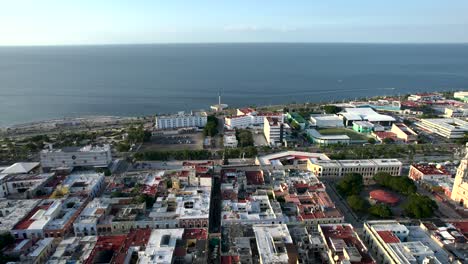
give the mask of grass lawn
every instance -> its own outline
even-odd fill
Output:
[[[320,134],[325,135],[345,135],[349,136],[351,140],[367,140],[368,138],[366,135],[358,133],[350,129],[340,128],[326,128],[322,129],[319,129],[317,130]]]

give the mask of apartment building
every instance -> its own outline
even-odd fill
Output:
[[[207,114],[204,112],[193,113],[187,114],[183,112],[179,112],[178,114],[172,115],[164,115],[155,117],[155,129],[159,130],[170,129],[182,128],[189,127],[204,127],[207,123]]]

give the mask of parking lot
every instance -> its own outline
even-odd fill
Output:
[[[150,142],[144,143],[139,151],[150,151],[154,150],[158,151],[169,150],[196,150],[203,149],[203,135],[200,131],[195,133],[178,134],[170,135],[161,135],[153,136]]]

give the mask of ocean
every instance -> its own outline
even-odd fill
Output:
[[[156,44],[148,45],[71,46],[30,47],[0,47],[0,126],[57,118],[96,115],[136,116],[204,109],[217,102],[218,92],[222,94],[222,101],[233,107],[277,104],[296,102],[321,102],[384,95],[404,94],[413,92],[468,89],[468,45],[459,44]]]

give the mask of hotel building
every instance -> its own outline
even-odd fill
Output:
[[[155,119],[155,129],[160,130],[167,129],[171,129],[191,127],[204,127],[207,123],[207,113],[203,112],[192,114],[185,114],[184,112],[180,112],[176,115],[172,115],[156,116]]]

